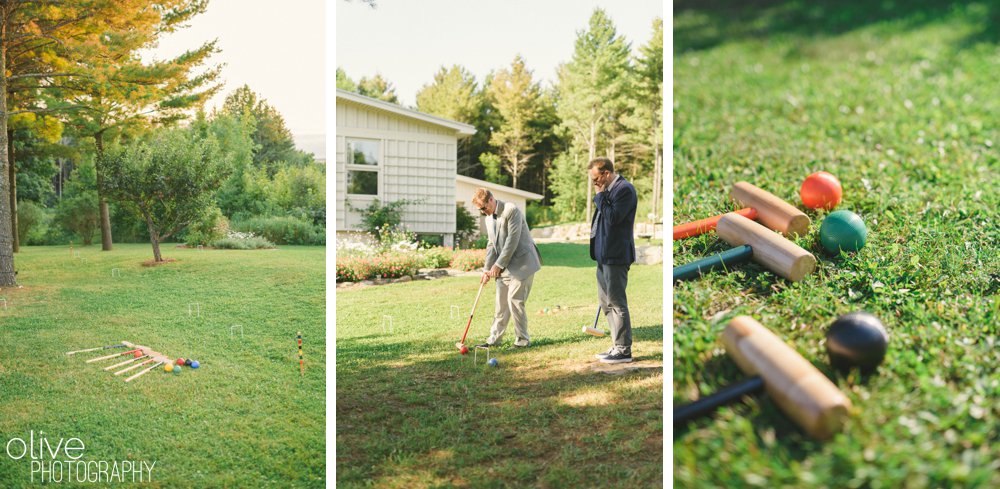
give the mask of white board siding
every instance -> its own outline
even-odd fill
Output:
[[[349,197],[352,207],[365,208],[375,197],[346,195],[346,140],[353,138],[371,139],[380,141],[379,200],[384,203],[406,199],[420,201],[404,208],[402,220],[405,227],[412,232],[432,234],[453,234],[455,230],[455,210],[454,205],[457,146],[457,136],[454,130],[343,100],[337,99],[336,182],[338,194],[336,224],[338,230],[359,230],[360,214],[347,208],[346,202]]]

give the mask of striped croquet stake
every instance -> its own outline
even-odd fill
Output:
[[[300,362],[300,376],[304,375],[304,364],[302,348],[302,336],[301,332],[298,332],[297,339],[298,347],[298,351]]]

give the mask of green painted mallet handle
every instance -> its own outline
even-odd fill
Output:
[[[753,254],[751,246],[747,245],[742,245],[712,256],[690,263],[673,268],[673,278],[674,282],[694,279],[714,269],[723,267],[728,268],[749,261]]]

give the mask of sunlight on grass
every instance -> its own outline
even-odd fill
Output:
[[[605,406],[614,402],[611,394],[605,391],[589,391],[562,397],[559,401],[563,404],[576,407],[587,406]]]

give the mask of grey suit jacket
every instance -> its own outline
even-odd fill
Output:
[[[502,276],[508,275],[518,280],[525,280],[542,268],[540,258],[536,247],[523,214],[516,206],[497,200],[497,207],[494,215],[486,217],[486,225],[488,236],[487,252],[484,271],[489,271],[495,264],[503,269]]]

